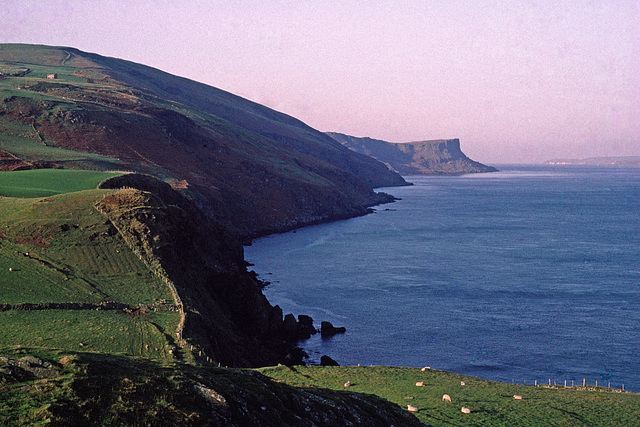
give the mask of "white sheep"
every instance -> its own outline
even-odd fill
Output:
[[[425,372],[424,371],[432,369],[428,366],[425,367],[424,366],[421,370],[421,371]]]
[[[347,381],[344,385],[344,387],[350,387],[351,385],[350,381]]]
[[[451,398],[448,394],[444,394],[442,398],[443,401],[446,401],[451,402]]]
[[[514,395],[513,398],[516,400],[522,400],[522,396],[518,395]]]
[[[462,406],[461,411],[462,413],[469,414],[471,412],[469,408],[463,407]]]
[[[417,412],[418,410],[419,409],[411,405],[407,405],[407,407],[408,411],[413,412]]]
[[[424,382],[420,381],[421,382],[416,382],[416,384],[414,384],[418,387],[420,387],[424,386]]]

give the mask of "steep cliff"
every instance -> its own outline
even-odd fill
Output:
[[[493,167],[484,165],[470,159],[461,151],[459,139],[421,141],[405,143],[394,143],[368,138],[359,138],[338,133],[327,133],[333,138],[352,150],[368,155],[386,164],[390,169],[399,173],[404,176],[411,175],[446,175],[489,172],[498,171]]]
[[[262,293],[262,284],[246,270],[242,246],[220,225],[210,219],[188,200],[176,192],[167,184],[148,176],[131,174],[108,179],[100,187],[120,190],[103,198],[97,205],[98,210],[104,213],[127,244],[171,290],[175,304],[182,317],[175,334],[177,345],[193,353],[195,358],[234,367],[274,365],[280,363],[301,363],[301,353],[295,350],[295,335],[291,334],[284,322],[282,310],[271,305]]]

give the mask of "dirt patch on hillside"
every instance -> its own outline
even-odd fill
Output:
[[[25,169],[30,169],[34,167],[31,164],[27,163],[22,160],[3,150],[0,150],[0,171],[11,171]]]
[[[17,238],[16,243],[33,245],[42,248],[47,248],[50,244],[50,242],[45,241],[43,236],[34,236],[36,237],[18,239]]]

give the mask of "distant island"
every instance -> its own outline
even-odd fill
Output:
[[[327,134],[351,150],[370,156],[387,165],[389,169],[404,176],[413,175],[456,175],[474,173],[494,172],[498,169],[472,160],[461,151],[459,139],[445,139],[400,143],[395,143],[369,138],[361,138],[333,132],[328,132]]]
[[[616,156],[614,157],[597,157],[581,159],[557,159],[546,161],[545,164],[552,165],[587,165],[605,167],[640,167],[640,156]]]

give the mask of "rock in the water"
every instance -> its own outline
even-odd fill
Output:
[[[322,323],[321,321],[321,335],[323,338],[326,337],[330,337],[336,334],[341,333],[345,333],[347,328],[343,327],[334,327],[331,323],[327,321],[323,321]]]
[[[339,366],[338,362],[337,362],[333,359],[330,357],[326,355],[322,355],[324,356],[321,356],[320,363],[322,366]]]

